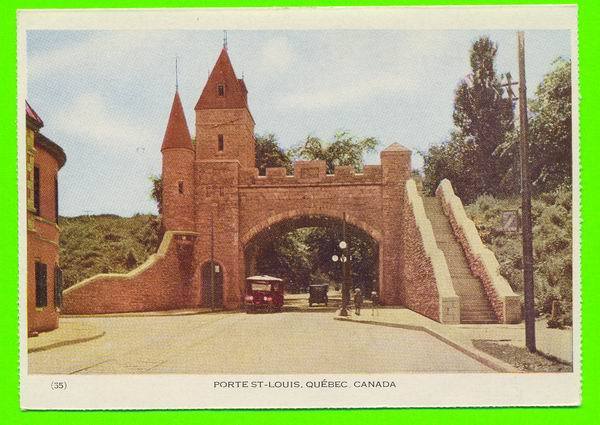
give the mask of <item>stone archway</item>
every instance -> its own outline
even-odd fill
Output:
[[[275,214],[257,222],[240,236],[240,244],[244,247],[254,238],[258,235],[271,227],[281,225],[286,222],[297,221],[303,221],[308,222],[312,220],[315,222],[330,220],[340,222],[345,219],[348,224],[357,228],[366,233],[379,243],[381,243],[383,239],[382,233],[377,227],[357,218],[352,214],[346,213],[342,211],[320,207],[315,207],[311,208],[304,208],[292,209],[281,213]]]
[[[334,232],[337,238],[341,240],[343,213],[333,212],[325,212],[321,209],[299,209],[272,216],[256,224],[240,239],[242,261],[240,275],[244,277],[256,274],[270,274],[268,270],[261,270],[257,266],[257,259],[261,252],[263,247],[271,242],[276,238],[297,229],[311,227],[326,228]],[[355,237],[363,235],[373,243],[370,247],[375,253],[374,267],[376,271],[374,281],[364,279],[353,282],[358,286],[378,289],[383,275],[382,259],[383,247],[381,233],[373,227],[350,216],[346,216],[346,223],[348,235]],[[336,253],[337,247],[331,246],[332,254]]]

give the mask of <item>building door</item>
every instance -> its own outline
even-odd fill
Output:
[[[212,262],[212,267],[214,272],[212,281],[211,282],[211,261],[204,263],[201,270],[202,288],[202,307],[210,307],[221,308],[223,305],[223,271],[221,266],[216,262]],[[214,304],[213,301],[213,296],[214,298]]]

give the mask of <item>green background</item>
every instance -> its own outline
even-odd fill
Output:
[[[75,1],[71,0],[29,1],[4,0],[0,8],[0,97],[0,222],[2,226],[0,241],[0,328],[1,335],[0,366],[0,424],[32,424],[43,423],[94,424],[157,423],[178,424],[286,424],[339,423],[348,424],[415,423],[508,423],[512,424],[597,423],[600,417],[599,352],[600,333],[599,294],[595,287],[598,277],[597,251],[599,247],[600,232],[597,227],[599,207],[597,181],[600,177],[597,164],[599,154],[600,128],[599,76],[600,60],[600,2],[596,0],[570,1],[579,5],[580,128],[582,246],[581,246],[583,317],[582,329],[583,369],[583,404],[577,408],[517,408],[401,409],[311,410],[246,411],[41,412],[22,412],[19,407],[18,350],[18,292],[16,134],[16,13],[17,9],[126,7],[313,6],[377,5],[460,5],[487,4],[561,4],[567,2],[552,0],[525,1],[511,0],[453,0],[364,1],[360,0],[261,0],[199,1],[131,0],[125,1],[103,0]]]

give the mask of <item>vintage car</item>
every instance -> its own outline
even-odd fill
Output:
[[[327,296],[328,288],[328,284],[315,284],[313,285],[309,285],[309,307],[312,307],[313,304],[323,304],[328,305],[328,294]]]
[[[284,282],[282,279],[265,275],[259,275],[246,278],[246,288],[244,302],[247,313],[255,312],[256,310],[263,309],[270,312],[276,311],[280,311],[283,305],[284,299]]]

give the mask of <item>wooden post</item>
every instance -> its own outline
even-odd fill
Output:
[[[531,188],[528,168],[529,158],[528,131],[527,102],[525,69],[524,36],[523,31],[517,31],[519,74],[519,104],[520,126],[519,130],[520,148],[521,180],[522,208],[522,225],[524,294],[526,347],[531,352],[536,352],[535,327],[534,291],[533,270],[532,222],[531,215]]]

